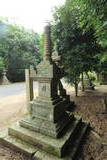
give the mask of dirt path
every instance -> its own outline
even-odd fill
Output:
[[[24,82],[22,83],[17,83],[6,85],[0,86],[0,130],[7,127],[14,122],[18,121],[27,111],[26,106],[26,86]],[[35,81],[34,85],[35,93],[35,97],[37,94],[37,84]]]
[[[26,107],[26,96],[24,92],[21,92],[20,94],[12,96],[0,97],[0,130],[2,130],[6,128],[23,117],[23,115],[27,112]],[[0,160],[27,160],[27,158],[19,153],[13,151],[6,147],[0,145]]]
[[[26,98],[25,93],[21,93],[21,94],[17,96],[18,95],[5,97],[4,98],[0,98],[0,129],[2,129],[8,126],[12,123],[16,121],[22,117],[24,113],[25,115],[26,111]]]

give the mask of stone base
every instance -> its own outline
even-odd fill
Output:
[[[71,159],[72,160],[77,152],[79,146],[87,130],[88,125],[83,123],[81,120],[81,118],[76,119],[74,118],[70,124],[65,128],[61,134],[62,135],[61,137],[57,139],[47,136],[44,135],[40,133],[24,128],[19,125],[19,123],[14,125],[8,129],[8,135],[7,133],[0,136],[0,142],[12,148],[22,152],[26,154],[31,158],[33,157],[33,159],[38,160],[67,160]]]
[[[0,85],[9,85],[10,83],[8,79],[0,79]]]
[[[69,102],[68,98],[63,98],[57,97],[53,99],[52,98],[36,97],[36,99],[32,101],[30,101],[29,106],[29,111],[31,115],[32,118],[36,118],[46,121],[50,121],[54,123],[56,123],[65,113],[67,109],[70,104],[70,100]]]
[[[21,124],[19,125],[23,127],[31,130],[34,131],[41,133],[45,135],[51,136],[51,137],[55,138],[59,137],[62,131],[65,127],[66,126],[70,123],[73,118],[73,115],[70,115],[65,112],[65,113],[57,123],[52,123],[54,122],[44,120],[37,118],[33,118],[33,119],[29,117],[29,118],[21,120],[19,123]]]

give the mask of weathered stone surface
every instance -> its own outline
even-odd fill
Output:
[[[43,60],[37,67],[37,71],[35,75],[31,75],[33,79],[38,81],[39,86],[38,97],[29,103],[29,109],[31,117],[31,120],[27,120],[27,122],[26,123],[26,119],[20,122],[21,126],[29,128],[31,129],[31,126],[37,131],[38,131],[46,135],[57,137],[57,136],[64,126],[68,124],[69,120],[69,116],[65,116],[66,114],[67,108],[70,104],[70,101],[69,96],[66,95],[66,91],[64,90],[62,85],[60,81],[61,76],[62,78],[62,73],[60,68],[53,62],[47,61],[49,60]],[[58,87],[59,85],[60,95],[58,95],[58,94]],[[49,128],[49,124],[54,129],[47,129]],[[59,131],[53,126],[56,126],[57,124]],[[35,121],[36,122],[34,126],[34,122],[33,125],[30,123]],[[59,123],[62,121],[64,123]],[[35,73],[33,72],[31,71],[31,73]],[[48,126],[48,127],[44,127],[44,126]],[[26,127],[28,126],[30,126],[30,127]],[[43,121],[44,119],[44,123]]]
[[[8,131],[6,128],[5,130],[0,132],[0,144],[2,144],[14,150],[19,151],[25,154],[30,157],[36,153],[37,149],[35,146],[28,144],[24,141],[20,141],[22,140],[15,138],[17,137],[12,137],[8,135]]]
[[[20,151],[25,154],[34,159],[39,160],[70,160],[74,159],[75,156],[78,150],[80,144],[83,139],[84,135],[86,132],[88,125],[85,124],[81,122],[81,118],[79,117],[76,118],[79,120],[74,120],[74,123],[73,121],[66,130],[67,131],[63,133],[61,138],[57,139],[52,138],[48,136],[45,136],[36,132],[31,131],[27,129],[25,129],[21,127],[17,124],[13,126],[9,129],[9,135],[7,135],[7,131],[0,135],[3,135],[1,136],[0,137],[0,143],[2,143],[11,148],[17,151]]]
[[[37,151],[34,156],[33,159],[34,160],[64,160],[61,158],[59,158],[55,156],[49,154],[43,151]]]
[[[40,150],[35,153],[34,156],[34,160],[38,159],[39,160],[74,160],[75,155],[79,158],[76,154],[78,151],[79,146],[82,141],[85,134],[87,130],[88,124],[86,125],[83,123],[81,127],[80,129],[79,127],[79,132],[76,136],[75,138],[77,138],[72,142],[74,143],[70,143],[68,149],[67,147],[66,155],[65,153],[64,157],[60,158],[57,157],[52,155]]]
[[[65,113],[66,109],[67,111],[67,105],[70,103],[65,99],[58,99],[60,100],[57,99],[55,104],[55,100],[53,101],[54,100],[48,101],[42,101],[42,98],[41,101],[36,100],[31,102],[30,101],[31,112],[32,118],[36,118],[36,117],[41,119],[53,122],[56,122],[60,120],[58,119],[62,119],[61,118]]]
[[[6,70],[4,70],[1,78],[0,79],[0,85],[6,85],[10,84],[9,80],[7,78],[6,74]]]
[[[30,118],[22,120],[19,122],[21,127],[27,128],[31,130],[39,132],[45,135],[46,135],[56,138],[58,137],[64,128],[65,127],[72,121],[73,117],[73,115],[68,115],[67,112],[64,116],[63,114],[63,118],[62,118],[56,123],[51,122],[53,121],[48,121],[44,119],[41,119],[36,117],[36,119],[34,118],[35,119]]]
[[[30,157],[31,157],[38,151],[38,147],[37,149],[36,147],[25,142],[19,139],[10,137],[11,136],[6,136],[8,137],[3,138],[3,140],[1,141],[3,145],[4,145],[16,151],[17,151],[21,152]]]
[[[50,60],[51,56],[51,39],[50,35],[51,29],[50,28],[50,24],[49,23],[45,26],[44,39],[44,59],[49,60]]]
[[[52,138],[48,136],[46,136],[38,132],[31,131],[27,129],[23,128],[18,125],[12,126],[8,131],[10,136],[15,136],[15,137],[25,141],[26,142],[33,145],[37,146],[41,149],[49,153],[59,157],[63,157],[61,156],[63,155],[68,143],[71,139],[71,136],[73,139],[73,133],[74,135],[75,131],[78,127],[81,121],[81,117],[79,120],[73,120],[72,122],[67,129],[67,131],[63,134],[62,132],[62,137],[58,139]]]
[[[46,126],[47,126],[48,121],[52,127],[56,125],[59,126],[60,130],[64,128],[62,127],[68,124],[66,120],[64,121],[67,108],[70,103],[69,96],[67,96],[65,91],[60,81],[60,79],[62,76],[62,72],[60,68],[53,62],[50,62],[49,59],[48,60],[44,60],[38,65],[36,70],[36,74],[35,75],[33,70],[33,73],[31,70],[31,77],[35,80],[37,80],[39,85],[38,96],[35,100],[34,98],[33,101],[29,102],[29,109],[31,117],[32,120],[36,120],[35,127],[32,128],[37,128],[36,131],[38,131],[38,127],[40,132],[46,134],[46,130],[48,135],[56,137],[58,133],[56,129],[49,131],[50,130],[46,128],[44,129],[43,125]],[[25,121],[19,123],[24,127],[29,126],[26,124],[30,124],[31,126],[31,120],[29,122],[25,120]],[[58,95],[58,94],[58,87],[59,85],[60,95]],[[60,121],[64,122],[62,126],[60,126]],[[43,122],[42,122],[44,119],[44,125]],[[41,128],[39,127],[40,125],[41,127]],[[52,123],[53,121],[53,125]],[[69,117],[68,118],[69,120]],[[25,122],[25,125],[24,124]],[[57,124],[54,124],[55,123]]]

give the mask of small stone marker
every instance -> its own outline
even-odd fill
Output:
[[[6,70],[4,68],[1,79],[0,80],[0,85],[6,85],[10,84],[9,80],[7,78],[6,74]]]
[[[84,88],[85,92],[87,90],[94,90],[94,84],[91,82],[86,74],[84,74]]]

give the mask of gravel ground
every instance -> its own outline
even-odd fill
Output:
[[[12,150],[11,150],[8,148],[1,145],[0,146],[0,160],[31,160],[29,159],[24,155],[21,154],[17,152],[15,152]]]

